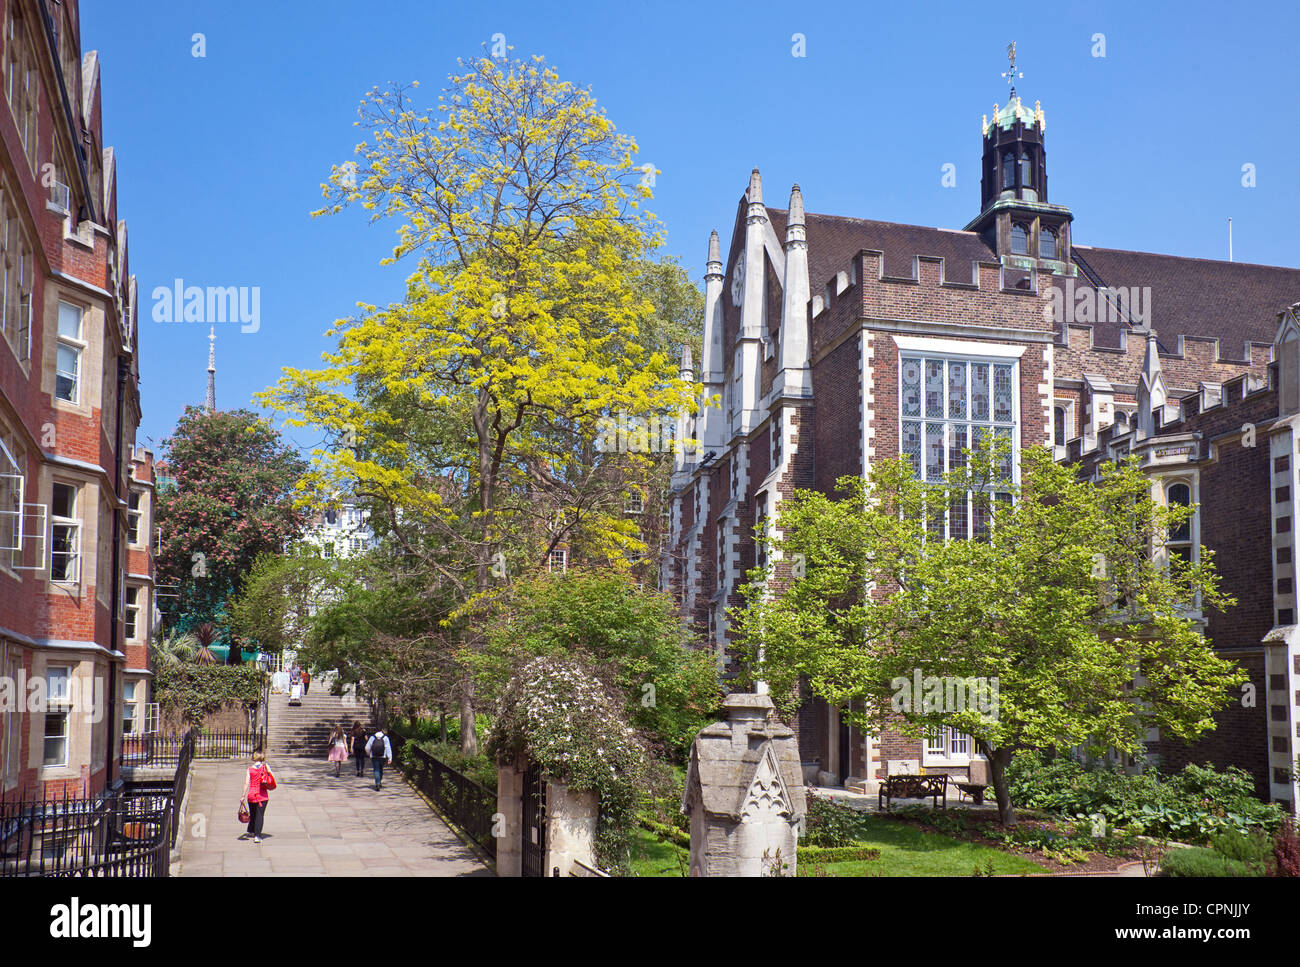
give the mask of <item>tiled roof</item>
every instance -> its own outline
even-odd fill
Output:
[[[1222,358],[1244,360],[1247,342],[1272,343],[1279,312],[1300,299],[1300,269],[1099,248],[1075,244],[1073,248],[1106,286],[1151,287],[1151,323],[1159,335],[1162,349],[1173,352],[1178,335],[1219,338]],[[912,278],[914,256],[943,257],[946,281],[970,283],[974,261],[997,262],[996,254],[977,233],[813,213],[806,214],[811,292],[815,294],[862,249],[884,251],[886,276]],[[1120,322],[1096,322],[1094,345],[1118,348]],[[768,214],[778,239],[784,243],[786,210],[768,208]],[[1076,285],[1087,283],[1082,271]]]
[[[850,260],[860,250],[879,250],[885,253],[884,271],[887,276],[909,278],[913,277],[913,257],[919,255],[940,257],[945,260],[945,278],[948,282],[972,282],[972,262],[979,260],[997,262],[997,256],[977,233],[813,213],[806,215],[811,290],[815,295],[837,272],[846,269]],[[786,211],[768,208],[768,214],[778,238],[784,243]]]
[[[1164,350],[1173,351],[1177,335],[1219,338],[1222,357],[1243,361],[1247,341],[1271,344],[1277,329],[1277,314],[1300,299],[1300,269],[1127,251],[1076,245],[1071,247],[1107,286],[1150,287],[1151,323]],[[1096,323],[1095,345],[1117,347],[1120,323]]]

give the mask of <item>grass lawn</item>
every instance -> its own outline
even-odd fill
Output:
[[[873,816],[866,819],[867,835],[859,842],[881,849],[880,859],[872,861],[850,861],[826,864],[823,869],[826,876],[971,876],[977,866],[983,873],[991,860],[993,872],[997,874],[1042,873],[1043,867],[1022,856],[979,844],[970,843],[894,821]],[[800,876],[821,873],[812,864],[800,863]]]
[[[633,876],[652,877],[680,877],[688,855],[687,851],[662,839],[650,831],[639,826],[633,830],[631,867]],[[678,863],[678,856],[682,857],[682,863]]]
[[[866,836],[859,841],[862,845],[878,847],[882,853],[878,860],[829,863],[817,869],[810,863],[800,863],[799,875],[819,875],[847,877],[872,876],[971,876],[977,866],[983,873],[991,860],[994,874],[1043,873],[1043,867],[1022,856],[986,846],[970,843],[894,821],[869,816]],[[634,876],[681,876],[681,869],[676,856],[685,857],[687,851],[659,839],[655,834],[638,827],[634,832],[632,866]]]

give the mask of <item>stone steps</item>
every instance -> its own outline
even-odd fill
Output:
[[[330,695],[327,687],[321,687],[319,691],[312,689],[303,699],[301,705],[289,706],[287,694],[273,694],[268,712],[268,752],[275,754],[326,755],[329,734],[336,725],[342,725],[347,732],[355,722],[360,722],[367,731],[373,731],[374,723],[369,705],[349,697]]]

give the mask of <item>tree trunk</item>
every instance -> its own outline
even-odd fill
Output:
[[[460,742],[462,754],[475,757],[478,753],[478,744],[475,726],[475,719],[473,701],[473,693],[474,685],[472,677],[469,672],[465,672],[462,681],[462,692],[460,700]]]
[[[446,703],[440,703],[440,742],[445,745],[447,741],[447,718]]]
[[[1010,797],[1006,771],[1011,759],[1011,749],[998,749],[987,751],[991,781],[993,785],[998,806],[1000,822],[1005,826],[1017,826],[1017,820]]]

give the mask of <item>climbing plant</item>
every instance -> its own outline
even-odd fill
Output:
[[[499,701],[496,718],[488,739],[489,752],[507,762],[525,753],[547,779],[567,785],[574,792],[596,792],[599,797],[599,815],[595,847],[598,864],[610,872],[627,872],[637,802],[651,775],[649,756],[642,740],[626,720],[624,703],[610,693],[584,664],[571,656],[549,655],[531,659],[510,679]]]

